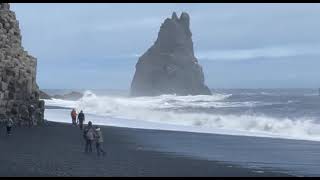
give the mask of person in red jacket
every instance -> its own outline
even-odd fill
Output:
[[[71,112],[72,124],[76,126],[77,125],[76,121],[77,117],[77,114],[74,108]]]

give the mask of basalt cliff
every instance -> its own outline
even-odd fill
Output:
[[[0,121],[4,121],[10,117],[13,119],[15,123],[22,125],[26,124],[28,117],[32,117],[35,125],[43,121],[44,117],[44,101],[39,100],[39,89],[36,80],[37,59],[27,53],[22,46],[21,42],[22,38],[17,19],[14,12],[10,10],[10,6],[9,3],[0,3]],[[33,113],[27,113],[31,110],[28,111],[33,104]]]

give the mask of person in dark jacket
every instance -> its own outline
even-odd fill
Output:
[[[85,140],[85,153],[91,153],[92,151],[92,144],[94,140],[94,136],[95,132],[91,121],[90,122],[89,120],[88,125],[84,130],[83,136]]]
[[[78,120],[79,126],[82,131],[83,128],[83,124],[85,120],[85,116],[82,110],[81,110],[79,114],[78,115]]]
[[[97,125],[95,131],[95,132],[94,136],[95,135],[96,146],[97,154],[99,157],[101,152],[104,157],[106,153],[105,152],[102,147],[103,141],[104,141],[103,138],[102,132],[100,128]]]
[[[34,124],[34,115],[35,109],[34,105],[30,105],[28,109],[29,117],[28,121],[29,127],[33,126]]]
[[[13,124],[13,120],[10,118],[9,118],[6,123],[7,135],[11,135],[11,131]]]
[[[25,125],[26,122],[29,122],[29,116],[30,118],[28,108],[26,105],[22,105],[20,111],[19,126],[21,126]]]

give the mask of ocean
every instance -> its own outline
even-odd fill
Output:
[[[231,142],[240,137],[247,138],[246,141],[254,139],[253,144],[247,146],[237,157],[233,151],[224,150],[219,152],[205,151],[205,149],[218,149],[206,142],[205,148],[201,146],[173,148],[171,143],[149,142],[153,145],[157,145],[163,149],[174,152],[181,152],[207,159],[235,162],[241,165],[259,167],[281,168],[299,175],[319,175],[320,161],[320,97],[317,89],[212,89],[213,95],[209,96],[205,95],[189,96],[165,95],[153,97],[129,97],[127,91],[89,90],[83,90],[84,95],[79,101],[72,101],[55,99],[46,101],[45,119],[61,122],[70,122],[70,108],[74,108],[78,111],[83,110],[87,116],[87,120],[94,124],[145,129],[154,129],[184,132],[225,135],[235,138]],[[262,143],[266,146],[277,144],[279,146],[270,148],[271,154],[265,152],[261,155],[250,148]],[[51,90],[49,94],[58,93],[58,90]],[[303,151],[304,153],[294,154],[293,151]],[[271,156],[272,153],[278,153],[276,157]],[[240,146],[228,145],[235,148]]]

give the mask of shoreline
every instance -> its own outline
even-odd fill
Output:
[[[320,141],[319,140],[315,140],[303,138],[289,137],[284,137],[280,135],[269,134],[259,133],[256,132],[251,134],[247,132],[233,131],[235,132],[222,132],[221,130],[217,129],[216,128],[216,132],[210,132],[214,130],[205,128],[201,129],[193,129],[192,127],[188,126],[169,124],[162,123],[158,122],[151,122],[145,121],[144,124],[147,123],[150,125],[147,127],[140,127],[139,125],[131,126],[125,126],[124,127],[123,122],[118,124],[111,123],[110,125],[98,123],[100,126],[113,127],[127,128],[132,129],[138,129],[145,130],[171,132],[192,133],[201,134],[228,136],[242,137],[253,138],[258,138],[280,140],[288,141],[309,142],[313,142],[320,143]],[[86,113],[89,118],[93,118],[94,119],[98,117],[99,117],[100,120],[102,118],[107,120],[107,121],[111,119],[116,119],[119,121],[127,120],[126,119],[118,118],[114,118],[106,117],[89,113]],[[46,106],[46,110],[72,110],[72,108],[60,106]],[[69,114],[65,113],[63,117],[67,119]],[[53,122],[66,123],[63,121],[51,121]],[[156,124],[160,126],[160,128],[155,128]],[[137,120],[128,120],[131,121],[136,121],[137,123]],[[96,117],[90,117],[94,115]],[[151,125],[152,127],[149,126]]]
[[[205,160],[190,156],[186,156],[168,152],[155,150],[152,146],[144,145],[137,138],[151,137],[150,134],[167,134],[166,132],[153,130],[146,130],[106,126],[100,126],[103,132],[105,141],[104,148],[107,152],[107,156],[98,158],[95,153],[95,147],[93,147],[94,153],[86,156],[83,152],[84,145],[80,130],[67,123],[61,123],[46,121],[47,124],[42,127],[34,127],[30,128],[24,127],[18,127],[13,129],[13,135],[8,137],[4,136],[4,128],[2,124],[1,129],[0,143],[6,145],[1,150],[1,155],[0,160],[2,163],[0,170],[0,176],[221,176],[292,176],[287,174],[258,169],[246,168],[231,164],[215,161]]]

